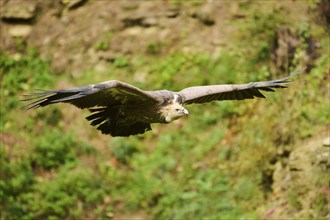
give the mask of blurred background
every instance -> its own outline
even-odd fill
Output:
[[[150,1],[59,0],[1,0],[1,46],[0,50],[1,80],[1,137],[0,219],[329,219],[329,168],[329,107],[329,50],[330,3],[326,0],[304,1],[206,1],[172,0]],[[142,135],[125,138],[115,138],[101,134],[84,119],[89,113],[67,104],[59,104],[41,109],[26,111],[20,110],[22,94],[38,89],[60,89],[95,83],[113,79],[121,80],[147,90],[165,89],[177,91],[189,86],[246,82],[273,79],[286,76],[306,66],[307,71],[295,77],[296,82],[287,89],[266,95],[267,99],[220,102],[187,106],[191,115],[167,125],[154,124],[153,130]]]

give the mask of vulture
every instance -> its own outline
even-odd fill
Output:
[[[40,91],[23,95],[27,97],[21,101],[29,101],[30,103],[20,108],[27,110],[46,106],[52,104],[63,102],[72,104],[81,109],[88,109],[91,114],[86,118],[92,126],[96,126],[103,134],[114,136],[126,136],[142,134],[151,129],[151,123],[169,123],[180,118],[189,115],[188,110],[183,106],[191,104],[198,104],[207,103],[213,101],[254,99],[254,97],[261,98],[266,98],[261,92],[273,92],[277,89],[282,88],[286,88],[288,84],[292,82],[291,78],[304,70],[300,70],[287,77],[276,80],[256,82],[252,82],[244,84],[233,84],[211,85],[189,87],[177,92],[165,90],[146,91],[124,82],[116,80],[112,80],[96,84],[60,90]]]

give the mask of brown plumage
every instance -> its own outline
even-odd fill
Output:
[[[32,101],[21,108],[28,110],[41,107],[61,102],[72,104],[79,108],[83,109],[87,108],[92,114],[86,118],[94,126],[103,133],[113,136],[127,136],[141,134],[151,129],[150,123],[168,123],[184,116],[188,115],[188,111],[182,106],[195,103],[199,104],[213,101],[254,99],[254,97],[265,98],[261,91],[272,92],[279,88],[285,88],[291,81],[292,77],[303,71],[303,69],[287,77],[276,80],[243,84],[212,85],[189,87],[178,92],[174,92],[165,90],[149,91],[145,91],[126,83],[115,80],[108,81],[97,84],[61,90],[52,90],[33,93],[24,95],[28,97],[22,101]]]

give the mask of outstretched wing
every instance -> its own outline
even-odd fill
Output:
[[[140,102],[152,103],[157,102],[157,95],[152,92],[142,90],[129,84],[125,83],[116,80],[112,80],[97,84],[61,90],[56,90],[42,91],[25,95],[27,98],[22,100],[31,102],[21,108],[26,110],[41,107],[52,104],[61,102],[68,103],[72,104],[82,109],[85,108],[90,108],[98,106],[111,106],[123,104],[132,104]]]
[[[180,91],[179,93],[183,98],[183,103],[186,104],[201,103],[205,103],[217,100],[236,100],[253,99],[254,97],[265,98],[265,96],[260,91],[273,92],[278,88],[286,88],[286,85],[292,82],[291,78],[296,75],[303,71],[303,69],[287,77],[281,79],[269,81],[259,82],[254,82],[243,84],[235,84],[215,85],[203,86],[189,87]]]

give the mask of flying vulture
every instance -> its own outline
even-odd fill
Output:
[[[189,87],[177,92],[165,90],[145,91],[126,83],[116,80],[112,80],[96,84],[79,87],[60,90],[52,90],[26,94],[27,98],[22,101],[32,101],[21,108],[26,109],[33,109],[61,102],[72,104],[79,108],[83,109],[87,108],[91,114],[86,118],[92,126],[96,126],[103,134],[108,134],[112,136],[126,136],[142,134],[151,129],[150,123],[169,123],[182,117],[188,115],[188,111],[183,105],[207,103],[212,101],[253,99],[254,97],[265,98],[261,91],[270,92],[274,92],[278,88],[285,88],[291,81],[292,77],[303,71],[303,69],[287,77],[276,80],[257,82],[252,82],[244,84],[235,84],[213,85],[199,86]]]

